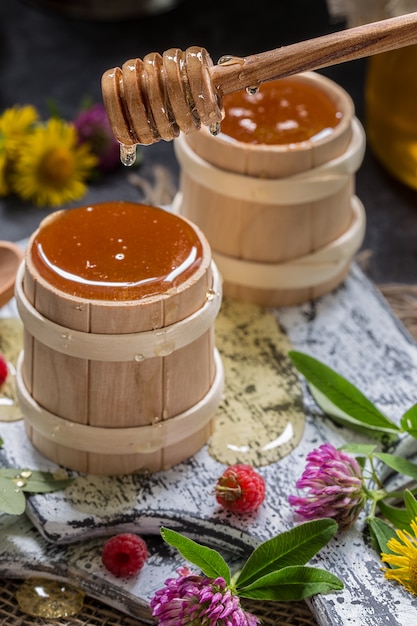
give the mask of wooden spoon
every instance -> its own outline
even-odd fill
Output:
[[[184,52],[176,48],[165,51],[162,57],[157,53],[148,54],[142,59],[130,59],[121,68],[115,68],[104,73],[102,79],[103,99],[114,135],[121,144],[121,158],[127,165],[134,162],[134,153],[128,149],[139,143],[150,144],[163,139],[168,141],[175,138],[181,132],[188,133],[199,129],[202,123],[209,126],[213,134],[217,134],[222,116],[222,96],[248,87],[255,88],[263,82],[305,71],[317,69],[417,43],[417,12],[409,14],[353,28],[246,57],[223,57],[214,66],[206,50],[196,46],[189,48]]]
[[[23,250],[16,244],[6,241],[0,241],[0,307],[4,306],[14,295],[14,291],[15,279],[18,268],[23,258],[24,254]]]

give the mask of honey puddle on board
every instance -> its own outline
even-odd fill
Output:
[[[216,344],[221,355],[225,371],[225,387],[224,398],[217,412],[214,432],[208,444],[209,453],[213,458],[225,464],[246,463],[255,467],[274,463],[289,454],[298,444],[303,434],[305,420],[301,385],[298,376],[287,355],[292,348],[288,338],[279,327],[275,318],[268,310],[253,305],[225,299],[216,322]]]

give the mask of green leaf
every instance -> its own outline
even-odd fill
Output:
[[[161,534],[166,543],[176,548],[183,557],[200,568],[207,577],[214,578],[220,576],[224,578],[227,584],[230,584],[231,576],[229,567],[221,555],[215,550],[201,545],[173,530],[166,528],[161,528]]]
[[[372,444],[365,444],[349,443],[342,445],[339,449],[350,454],[358,456],[369,456],[376,450],[376,446]]]
[[[329,398],[310,383],[309,382],[308,386],[318,406],[329,416],[333,418],[340,423],[355,429],[364,434],[374,437],[380,434],[393,433],[397,434],[399,432],[399,428],[395,425],[389,428],[385,427],[370,425],[369,424],[365,425],[364,422],[345,412],[333,403]]]
[[[33,470],[10,468],[0,468],[0,477],[7,478],[12,481],[15,487],[19,480],[19,487],[22,491],[30,493],[47,493],[63,489],[73,482],[74,479],[59,479],[55,478],[53,473]]]
[[[377,552],[381,553],[384,552],[384,553],[389,552],[387,545],[388,540],[396,536],[395,530],[392,527],[382,520],[378,518],[367,519],[368,526],[370,531],[374,546]]]
[[[14,478],[18,477],[22,471],[26,471],[25,470],[14,468],[0,468],[0,475],[1,477]]]
[[[49,111],[49,116],[54,118],[61,119],[62,117],[59,110],[57,103],[54,99],[50,98],[48,98],[47,103],[48,113]]]
[[[374,456],[393,469],[401,474],[417,479],[417,465],[401,457],[392,454],[377,452]]]
[[[56,479],[51,475],[47,473],[37,472],[33,472],[31,477],[27,482],[26,486],[22,487],[23,491],[31,493],[48,493],[64,489],[73,482],[73,479]]]
[[[0,511],[13,515],[20,515],[25,512],[26,500],[24,495],[22,492],[10,479],[6,478],[0,477]]]
[[[84,95],[79,106],[79,110],[81,111],[85,111],[89,109],[94,106],[94,101],[91,95]]]
[[[383,429],[394,432],[400,429],[387,417],[356,387],[329,367],[309,355],[295,351],[289,351],[289,357],[295,366],[306,379],[310,383],[346,416],[368,427]]]
[[[409,520],[417,520],[417,500],[413,494],[410,490],[406,489],[404,492],[404,501],[408,515],[409,515]]]
[[[336,590],[341,590],[344,586],[342,581],[334,575],[322,569],[304,566],[289,566],[266,575],[255,581],[250,585],[239,590],[239,596],[250,599],[282,601],[292,601],[301,600],[317,594],[321,594]]]
[[[406,509],[393,506],[388,504],[381,500],[378,502],[378,506],[383,516],[397,528],[404,529],[409,529],[410,522],[408,513]]]
[[[401,426],[403,430],[409,433],[412,437],[417,438],[417,404],[415,404],[403,415],[400,421]]]
[[[322,393],[313,386],[314,385],[308,384],[310,391],[317,405],[321,408],[323,412],[335,422],[354,431],[366,436],[366,437],[379,440],[384,446],[388,446],[396,442],[398,438],[398,431],[397,427],[389,429],[372,426],[366,426],[361,422],[355,419],[351,416],[345,413],[337,407]]]
[[[264,542],[253,551],[243,567],[236,581],[236,588],[250,584],[260,577],[287,566],[304,565],[324,546],[325,546],[336,533],[338,529],[337,523],[331,519],[321,519],[303,523],[271,539]]]

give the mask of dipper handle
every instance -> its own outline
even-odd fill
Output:
[[[162,139],[168,141],[174,139],[180,132],[189,133],[199,129],[202,124],[209,126],[214,135],[218,131],[222,116],[222,96],[246,88],[257,88],[261,83],[308,70],[313,70],[364,57],[417,43],[417,12],[375,22],[245,57],[222,57],[215,66],[205,48],[194,46],[184,51],[173,48],[161,54],[151,52],[142,59],[126,60],[121,69],[117,67],[105,72],[102,78],[102,92],[106,111],[116,139],[124,146],[129,147],[138,144],[151,144]]]

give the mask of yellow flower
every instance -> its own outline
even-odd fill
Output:
[[[56,206],[82,197],[87,189],[85,182],[97,164],[97,159],[91,152],[87,144],[77,145],[77,133],[73,125],[56,118],[51,118],[46,124],[37,126],[25,140],[19,157],[16,161],[12,179],[13,189],[22,198],[41,206]]]
[[[382,561],[388,563],[391,567],[384,571],[385,577],[396,581],[405,587],[406,590],[417,595],[417,518],[411,522],[411,526],[414,536],[410,533],[404,530],[396,530],[397,538],[394,537],[388,540],[387,547],[392,553],[385,553],[381,554]]]
[[[0,197],[8,195],[10,191],[9,186],[7,180],[7,169],[6,171],[7,163],[6,154],[4,150],[0,144]]]
[[[16,106],[6,109],[0,117],[0,143],[5,152],[5,156],[10,159],[14,158],[19,150],[28,132],[32,130],[34,124],[38,118],[38,114],[36,110],[32,105],[22,106],[23,107]]]

